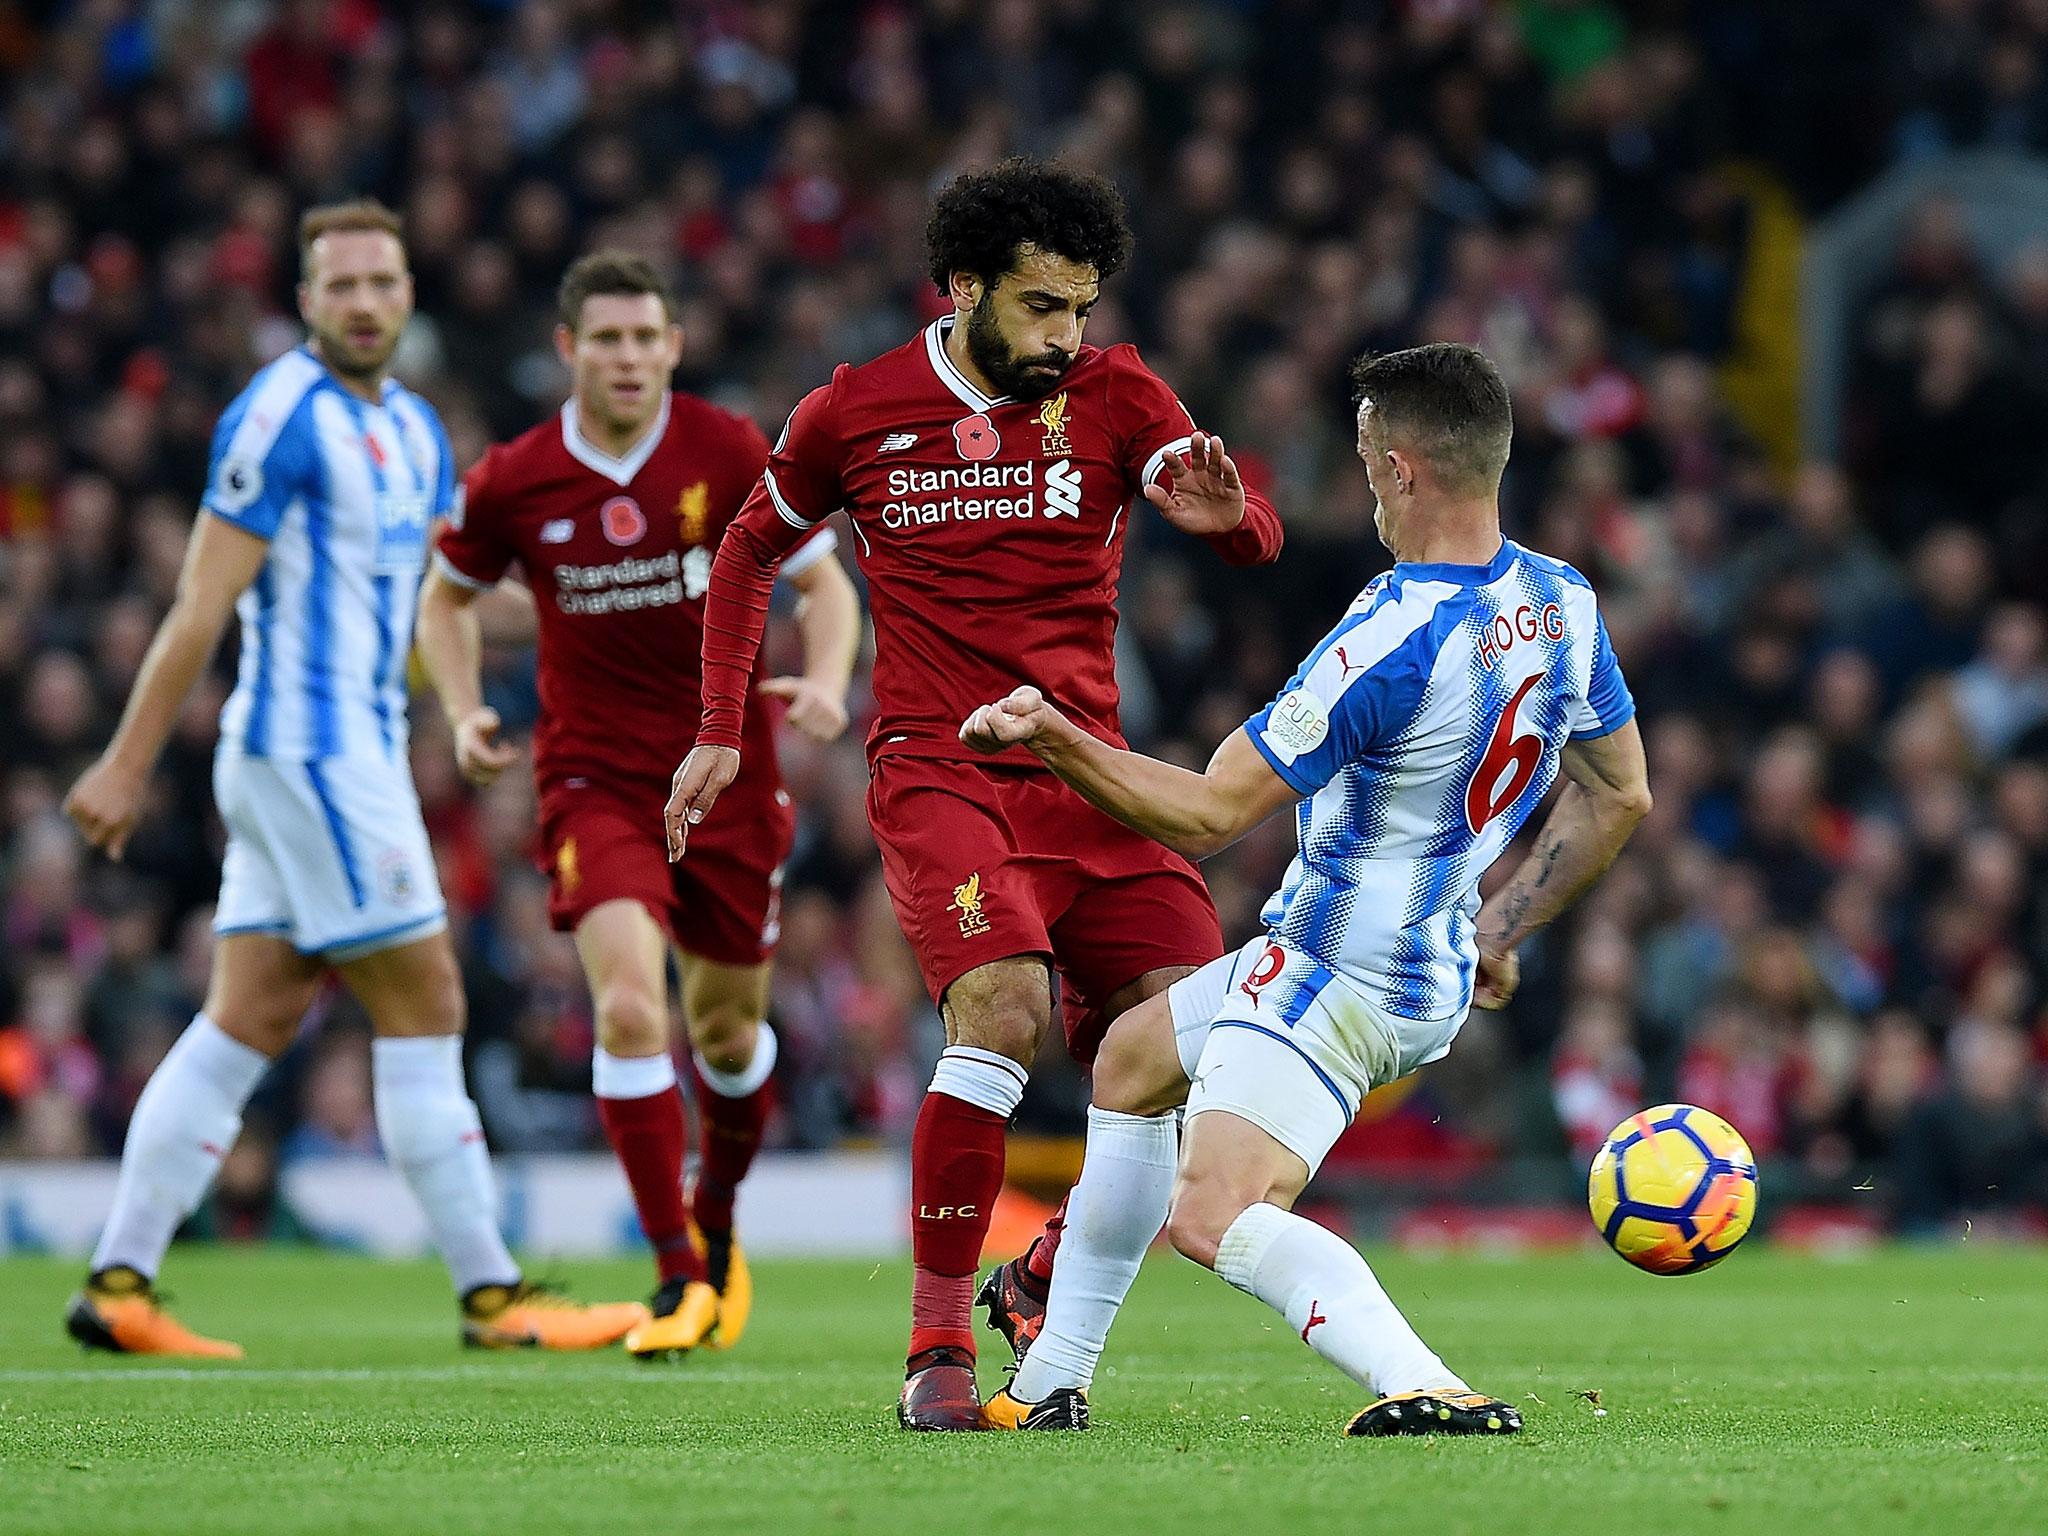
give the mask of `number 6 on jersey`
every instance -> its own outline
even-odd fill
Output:
[[[1534,778],[1543,760],[1544,741],[1537,733],[1515,734],[1517,713],[1524,700],[1545,675],[1540,671],[1527,677],[1512,693],[1501,713],[1466,791],[1465,804],[1468,829],[1475,835],[1521,797]]]

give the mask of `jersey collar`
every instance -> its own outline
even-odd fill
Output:
[[[1012,396],[990,397],[984,394],[960,372],[946,352],[945,341],[954,324],[954,316],[942,316],[926,327],[924,335],[928,359],[940,382],[959,399],[975,411],[985,412],[997,406],[1011,403]]]
[[[576,418],[574,396],[564,402],[560,414],[564,446],[571,456],[586,467],[623,487],[631,483],[648,461],[664,436],[669,421],[671,397],[665,390],[658,415],[642,437],[624,457],[614,457],[590,442],[581,434]]]
[[[1394,575],[1404,580],[1449,582],[1457,585],[1478,586],[1489,585],[1506,573],[1517,553],[1516,546],[1504,538],[1499,549],[1491,561],[1484,565],[1448,563],[1397,563],[1393,570]]]

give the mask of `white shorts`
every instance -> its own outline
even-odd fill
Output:
[[[1380,1008],[1360,986],[1305,954],[1262,936],[1174,984],[1167,993],[1181,1063],[1190,1081],[1186,1115],[1224,1109],[1256,1125],[1297,1154],[1313,1173],[1356,1115],[1366,1093],[1445,1055],[1464,1017],[1424,1023],[1399,1019]]]
[[[285,938],[299,951],[339,963],[423,939],[446,929],[446,912],[416,792],[404,761],[373,757],[297,762],[222,752],[215,757],[215,799],[229,834],[214,925],[215,934],[267,933]]]

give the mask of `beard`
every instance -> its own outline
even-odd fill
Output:
[[[975,364],[1003,395],[1023,399],[1039,398],[1052,392],[1074,360],[1070,355],[1056,352],[1020,357],[1001,335],[987,292],[968,315],[966,336],[969,355]],[[1030,371],[1041,367],[1051,372]]]
[[[344,331],[317,330],[313,333],[322,358],[335,373],[350,379],[371,379],[383,373],[397,349],[402,332],[395,331],[367,349],[357,347]]]

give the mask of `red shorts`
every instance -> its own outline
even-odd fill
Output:
[[[892,902],[934,1000],[967,971],[1005,957],[1033,953],[1050,955],[1065,984],[1063,1016],[1069,1048],[1081,1062],[1091,1061],[1108,1021],[1102,1010],[1114,993],[1155,969],[1201,966],[1223,952],[1219,923],[1205,884],[1189,861],[1107,817],[1047,771],[888,755],[873,763],[868,808]]]
[[[679,950],[719,964],[752,967],[769,959],[779,934],[781,867],[793,844],[794,820],[789,797],[778,783],[764,790],[741,779],[721,799],[714,814],[690,833],[685,858],[672,865],[667,859],[663,820],[668,784],[572,777],[540,789],[540,821],[550,885],[550,914],[555,929],[571,932],[589,911],[610,900],[636,899],[657,919]]]

